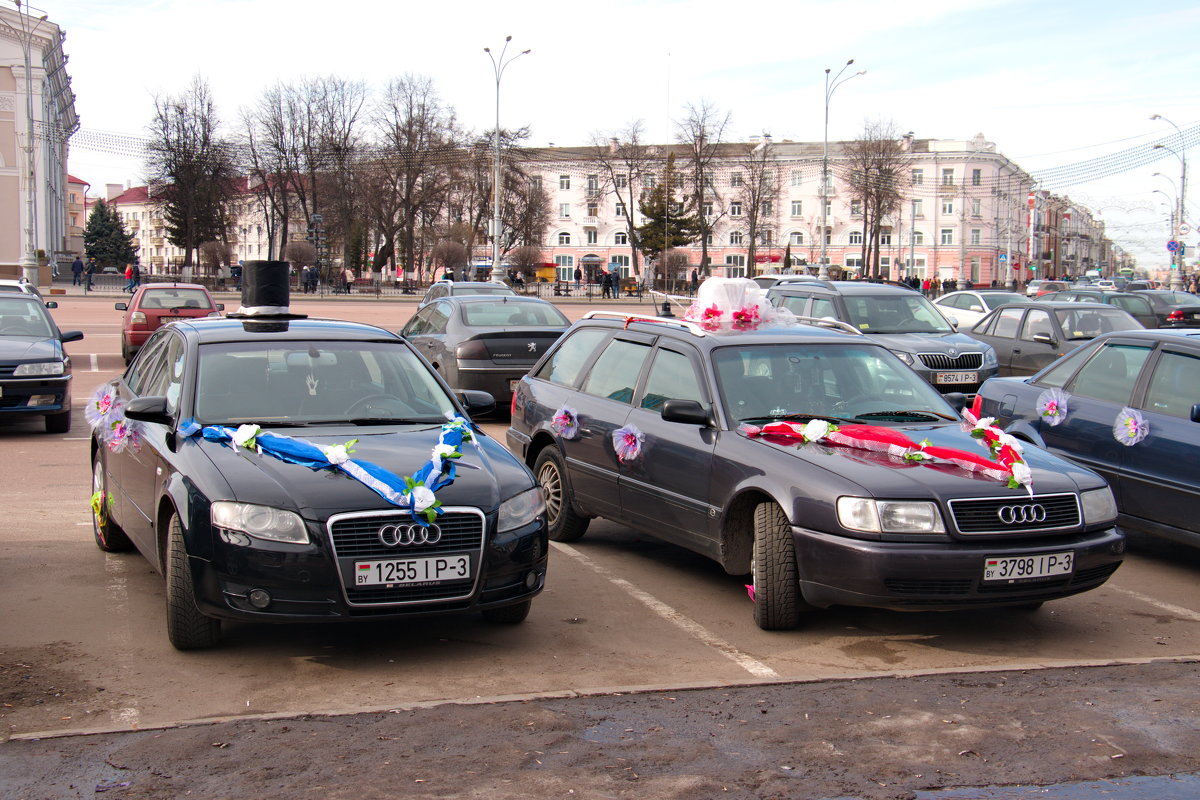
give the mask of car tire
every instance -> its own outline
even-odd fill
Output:
[[[784,630],[798,627],[800,620],[800,612],[808,607],[801,597],[799,586],[796,553],[789,520],[777,503],[767,501],[756,506],[753,515],[753,528],[752,577],[754,593],[754,619],[759,628],[766,630]]]
[[[57,434],[66,433],[70,431],[72,423],[71,413],[69,410],[55,414],[49,414],[45,416],[45,429],[47,433],[53,433]]]
[[[99,549],[105,552],[125,552],[131,550],[133,546],[131,541],[121,528],[109,517],[107,510],[107,482],[101,453],[97,452],[93,458],[93,497],[97,497],[96,504],[93,508],[92,515],[94,538]]]
[[[220,638],[220,621],[202,614],[197,607],[192,572],[185,546],[181,524],[177,514],[172,514],[169,524],[166,561],[167,605],[167,632],[170,643],[178,650],[204,649],[216,645]]]
[[[497,608],[491,608],[480,610],[485,621],[491,624],[508,625],[513,625],[521,623],[527,618],[531,608],[532,600],[528,599],[522,602]]]
[[[591,518],[580,514],[573,508],[571,499],[573,495],[562,459],[556,448],[552,445],[542,449],[535,462],[534,472],[545,501],[549,538],[554,541],[563,542],[576,541],[585,534]]]

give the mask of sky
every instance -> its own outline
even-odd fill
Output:
[[[64,45],[83,134],[70,152],[69,171],[103,192],[104,183],[144,184],[142,165],[125,154],[131,138],[146,137],[156,98],[181,94],[197,75],[207,81],[228,134],[236,130],[241,113],[273,85],[329,75],[364,81],[375,91],[404,74],[427,76],[466,127],[483,132],[495,125],[497,82],[485,46],[498,53],[510,34],[509,55],[532,50],[507,66],[500,82],[501,126],[531,128],[530,146],[585,145],[642,119],[649,140],[672,141],[688,104],[707,102],[732,116],[727,140],[747,140],[767,132],[777,140],[822,141],[827,67],[835,77],[850,58],[855,62],[842,76],[867,71],[835,88],[829,103],[829,141],[855,138],[869,120],[884,120],[921,138],[964,140],[980,133],[1023,168],[1034,173],[1164,140],[1200,123],[1200,2],[1163,0],[1145,4],[1120,0],[760,0],[748,6],[709,0],[612,0],[590,3],[480,0],[322,3],[298,0],[32,0],[66,35]],[[1056,191],[1088,205],[1109,225],[1109,236],[1149,267],[1167,264],[1168,200],[1179,192],[1180,159],[1162,149],[1162,161]],[[1188,194],[1188,222],[1200,223],[1200,180]]]

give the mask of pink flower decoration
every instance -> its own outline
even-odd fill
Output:
[[[640,457],[644,440],[644,434],[635,426],[629,425],[613,431],[612,436],[615,452],[620,462],[627,463],[636,460]]]
[[[564,405],[556,411],[551,420],[551,428],[559,435],[566,439],[573,439],[577,437],[579,428],[577,415],[574,409]]]

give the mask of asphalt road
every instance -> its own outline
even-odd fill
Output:
[[[993,717],[972,721],[984,741],[991,726],[1039,717],[1047,741],[1070,730],[1090,704],[1122,697],[1108,724],[1120,723],[1149,742],[1109,760],[1047,770],[1040,781],[1199,769],[1194,748],[1144,710],[1166,669],[1192,688],[1200,655],[1200,552],[1149,543],[1136,548],[1112,580],[1099,590],[1048,604],[1034,615],[1000,611],[909,615],[855,608],[818,612],[798,631],[774,634],[756,629],[742,583],[699,556],[599,521],[579,543],[553,546],[548,584],[525,625],[494,628],[471,616],[395,624],[265,626],[227,625],[223,646],[207,652],[177,653],[165,640],[163,580],[136,554],[102,554],[91,541],[87,433],[81,409],[90,390],[120,371],[118,297],[65,297],[54,313],[61,329],[83,329],[87,338],[69,347],[75,363],[75,426],[69,435],[45,435],[40,419],[0,426],[0,609],[0,721],[9,740],[0,750],[0,796],[84,796],[122,773],[83,776],[84,794],[38,794],[36,775],[72,776],[90,742],[137,748],[133,739],[86,738],[35,743],[65,733],[173,729],[176,752],[154,733],[162,758],[185,758],[197,735],[183,723],[217,723],[203,731],[278,732],[280,717],[381,712],[434,706],[420,730],[437,738],[438,723],[458,725],[439,734],[487,745],[487,723],[466,710],[516,697],[522,701],[512,720],[550,698],[609,698],[636,693],[652,702],[690,688],[691,710],[711,707],[713,691],[768,691],[791,725],[801,712],[788,694],[802,681],[808,692],[886,677],[893,692],[928,681],[921,693],[931,704],[970,674],[1039,675],[1044,684],[1074,684],[1072,692],[1009,693],[1009,678],[989,680]],[[400,327],[416,307],[414,302],[354,299],[295,301],[293,311]],[[1197,695],[1164,690],[1172,725],[1196,731]],[[685,796],[687,770],[657,793],[625,794],[626,787],[595,784],[580,796]],[[523,750],[512,765],[513,796],[545,796],[518,768],[530,758]],[[850,785],[812,782],[813,795],[778,788],[742,796],[833,796]],[[751,737],[763,758],[773,758],[782,734],[769,728]],[[172,796],[131,791],[156,784],[142,778],[110,796]],[[336,741],[350,723],[336,722],[311,736]],[[973,770],[971,781],[999,781],[1000,771]],[[663,724],[646,741],[663,739],[673,716],[663,710]],[[483,428],[503,440],[504,422],[488,421]],[[564,303],[564,311],[576,318],[591,306]],[[939,729],[938,710],[930,710],[920,721]],[[648,303],[612,305],[647,314]],[[862,695],[862,719],[873,713],[870,697]],[[906,785],[961,785],[948,778]],[[582,767],[560,758],[563,775]],[[553,793],[568,796],[569,783],[556,783]],[[455,794],[475,796],[461,780]],[[841,768],[869,772],[866,762]],[[1015,759],[1005,774],[1022,775]],[[212,760],[192,750],[196,765]],[[611,742],[631,744],[620,730]],[[280,796],[264,790],[238,796]],[[226,796],[213,789],[198,796]]]

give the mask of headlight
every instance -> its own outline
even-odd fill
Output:
[[[14,377],[32,377],[59,376],[64,374],[65,370],[64,365],[62,361],[55,361],[51,362],[38,362],[22,364],[17,366],[13,373]]]
[[[1084,523],[1088,525],[1111,523],[1117,519],[1117,510],[1114,497],[1110,488],[1106,487],[1099,489],[1081,492],[1081,501]]]
[[[540,487],[535,487],[517,495],[502,503],[499,510],[498,531],[503,532],[524,526],[532,522],[546,510],[544,500]]]
[[[989,345],[984,345],[983,350],[983,368],[993,367],[998,368],[998,358],[995,349]]]
[[[933,534],[946,532],[937,504],[927,501],[884,501],[868,498],[840,497],[837,502],[838,522],[846,529],[877,533]]]
[[[915,363],[915,359],[912,353],[892,350],[891,352],[903,361],[906,365],[911,366]]]
[[[300,517],[293,512],[266,506],[223,501],[212,503],[210,518],[214,527],[240,531],[257,538],[276,541],[304,544],[309,542],[306,528]]]

